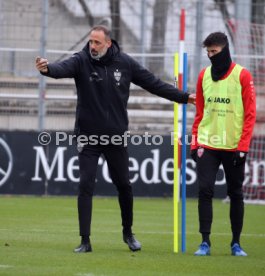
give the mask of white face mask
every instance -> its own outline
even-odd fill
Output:
[[[108,48],[107,46],[100,52],[94,51],[92,52],[90,48],[90,54],[93,59],[99,60],[101,58],[107,53]]]

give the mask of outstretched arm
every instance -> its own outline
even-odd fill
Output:
[[[196,96],[193,94],[191,95],[180,90],[174,87],[174,86],[163,81],[158,78],[152,73],[142,66],[136,61],[133,59],[129,57],[132,71],[132,82],[137,85],[150,92],[151,93],[169,100],[180,103],[185,103],[183,104],[190,103],[195,104],[195,102]]]
[[[42,74],[49,77],[56,78],[72,78],[76,76],[78,74],[79,70],[79,59],[78,54],[74,54],[74,55],[67,59],[60,62],[50,63],[49,63],[47,59],[40,57],[36,57],[35,64],[38,71]]]

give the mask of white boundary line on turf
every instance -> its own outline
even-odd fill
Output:
[[[0,264],[0,269],[4,268],[2,269],[11,268],[15,266],[9,265]]]

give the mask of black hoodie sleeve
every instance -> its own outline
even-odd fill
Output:
[[[60,62],[50,63],[48,65],[48,72],[46,73],[40,73],[43,75],[57,79],[62,78],[73,78],[78,74],[80,66],[79,61],[78,54],[74,54],[74,55],[67,59]]]
[[[137,85],[150,92],[151,93],[163,98],[176,102],[180,103],[184,103],[186,104],[188,102],[189,94],[182,91],[176,88],[172,85],[164,82],[158,78],[153,74],[142,66],[140,64],[130,57],[129,56],[131,66],[132,74],[132,82]]]

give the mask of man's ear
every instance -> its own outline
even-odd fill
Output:
[[[107,46],[108,48],[111,47],[112,43],[112,41],[110,40],[107,41]]]

